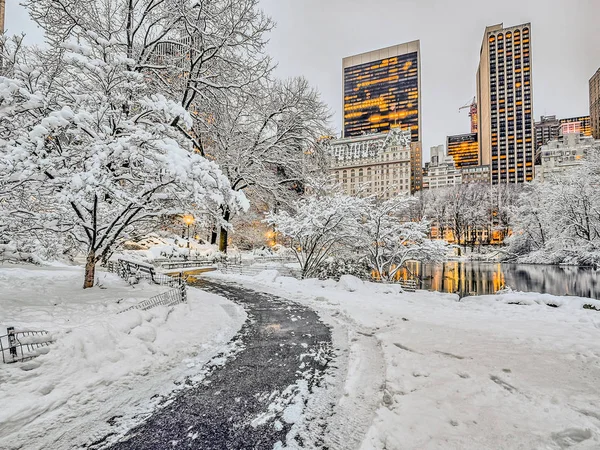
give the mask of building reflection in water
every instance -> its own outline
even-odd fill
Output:
[[[600,273],[592,269],[568,266],[509,264],[492,263],[451,261],[444,264],[431,265],[414,262],[408,263],[407,268],[400,273],[401,278],[417,278],[421,289],[455,293],[461,296],[493,294],[506,286],[518,291],[547,293],[555,295],[566,295],[586,297],[600,299]]]

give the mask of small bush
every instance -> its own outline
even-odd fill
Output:
[[[331,258],[322,265],[318,277],[321,278],[331,278],[339,281],[340,277],[344,275],[351,275],[363,280],[370,279],[370,270],[367,263],[364,259],[340,258]]]

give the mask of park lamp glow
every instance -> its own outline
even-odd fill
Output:
[[[194,217],[191,215],[184,215],[183,218],[183,222],[188,226],[192,225],[195,221]]]

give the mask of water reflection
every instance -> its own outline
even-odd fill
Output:
[[[557,295],[569,295],[595,298],[600,300],[600,273],[588,268],[564,266],[509,264],[473,262],[448,262],[442,265],[431,265],[414,262],[408,264],[408,270],[402,273],[403,278],[410,277],[410,273],[416,275],[420,281],[420,289],[456,293],[462,296],[492,294],[506,286],[510,287],[516,290],[547,293]]]

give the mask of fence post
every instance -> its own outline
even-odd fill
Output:
[[[10,354],[13,358],[17,358],[17,341],[16,339],[14,327],[8,327],[7,330],[8,341]]]
[[[187,302],[187,296],[186,285],[181,276],[180,277],[180,285],[179,287],[181,292],[182,302]]]

